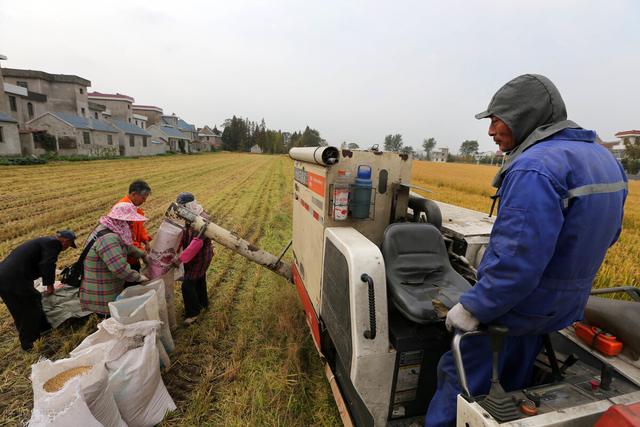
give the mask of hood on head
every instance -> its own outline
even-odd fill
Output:
[[[498,90],[492,98],[487,110],[476,115],[477,120],[494,116],[506,123],[512,131],[515,145],[520,145],[533,131],[542,126],[549,125],[566,120],[567,114],[564,102],[556,86],[545,76],[534,74],[526,74],[517,77],[507,83]]]

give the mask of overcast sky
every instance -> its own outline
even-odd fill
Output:
[[[485,109],[493,93],[504,83],[519,74],[540,72],[555,82],[565,99],[570,119],[597,131],[604,140],[614,140],[614,132],[640,128],[640,1],[470,1],[235,1],[56,1],[0,0],[0,53],[9,57],[1,66],[79,75],[90,80],[94,91],[123,93],[135,97],[136,103],[156,105],[199,126],[219,124],[234,114],[258,121],[263,117],[270,128],[292,131],[312,126],[331,144],[354,141],[363,147],[382,142],[386,134],[401,133],[405,143],[418,148],[425,137],[435,137],[439,145],[457,150],[464,139],[478,139],[482,151],[496,147],[486,133],[489,120],[477,121],[472,115]]]

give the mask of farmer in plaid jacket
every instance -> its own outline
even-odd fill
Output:
[[[109,312],[108,303],[114,301],[123,290],[125,281],[130,282],[140,282],[148,280],[145,276],[131,268],[126,258],[132,255],[138,257],[144,256],[144,251],[134,247],[133,242],[130,223],[145,221],[148,219],[138,213],[135,204],[122,202],[116,204],[106,216],[101,217],[99,224],[89,237],[88,241],[98,235],[84,262],[84,273],[79,295],[83,310],[94,312],[102,316],[107,316]]]

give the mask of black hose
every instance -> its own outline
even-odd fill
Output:
[[[371,340],[375,339],[376,335],[376,323],[375,302],[375,298],[374,283],[372,278],[368,274],[364,273],[361,277],[362,281],[368,284],[369,315],[370,329],[364,332],[364,337]]]

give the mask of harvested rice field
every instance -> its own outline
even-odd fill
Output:
[[[171,355],[171,369],[163,374],[164,381],[178,408],[163,421],[162,426],[218,426],[222,425],[329,426],[340,425],[340,420],[318,356],[307,332],[303,312],[294,288],[278,276],[217,245],[214,260],[207,277],[211,307],[193,326],[180,326],[174,335],[176,349]],[[0,168],[0,259],[21,242],[65,228],[75,229],[81,244],[99,219],[126,192],[129,182],[142,177],[152,186],[153,193],[142,207],[150,219],[146,228],[155,233],[169,204],[180,191],[192,191],[214,221],[270,252],[278,254],[291,237],[291,200],[292,162],[287,156],[275,156],[221,153],[214,154],[84,162],[62,162],[39,166]],[[29,419],[32,406],[30,366],[40,358],[39,352],[22,353],[12,320],[4,304],[0,304],[0,425],[19,425]],[[414,162],[413,183],[432,190],[425,196],[486,212],[490,205],[489,195],[493,194],[489,183],[497,168],[487,166]],[[640,283],[640,184],[633,181],[624,221],[625,229],[618,244],[611,250],[597,280],[596,286]],[[36,350],[42,350],[46,340],[47,352],[53,359],[63,358],[96,328],[97,318],[66,323],[36,344]],[[62,253],[58,265],[67,265],[79,255],[79,249]],[[182,316],[182,299],[176,287],[177,314]]]

